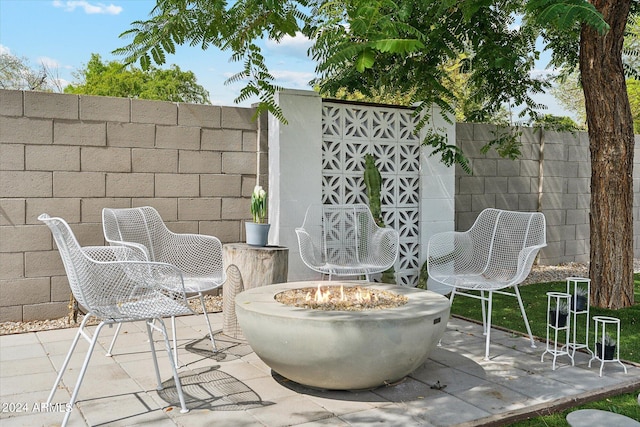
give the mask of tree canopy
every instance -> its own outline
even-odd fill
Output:
[[[640,26],[640,15],[629,16],[624,40],[622,60],[627,79],[626,83],[634,124],[634,133],[640,133],[640,80]],[[576,67],[562,72],[558,77],[555,85],[551,88],[551,92],[559,101],[562,106],[575,114],[582,126],[586,126],[586,118],[585,101],[578,68]]]
[[[158,0],[148,20],[135,22],[122,36],[131,38],[131,43],[115,51],[125,56],[125,63],[139,62],[146,70],[153,63],[162,64],[178,45],[188,44],[206,49],[212,47],[230,52],[231,59],[242,64],[241,70],[229,80],[247,82],[236,101],[257,95],[260,100],[256,115],[268,110],[283,121],[282,112],[274,101],[275,87],[260,47],[260,41],[267,38],[279,42],[285,35],[294,36],[299,32],[314,41],[308,53],[316,60],[319,77],[316,82],[322,93],[333,93],[343,89],[368,95],[378,88],[411,95],[411,102],[418,102],[417,113],[425,113],[421,123],[425,124],[434,103],[453,117],[454,110],[449,101],[456,96],[444,83],[445,64],[461,59],[460,68],[467,73],[472,92],[464,95],[483,106],[480,113],[492,115],[505,104],[519,107],[522,115],[536,119],[542,107],[530,96],[548,88],[549,82],[536,77],[532,72],[543,47],[552,49],[552,66],[572,68],[579,64],[585,99],[592,164],[590,225],[591,277],[594,284],[592,301],[599,306],[615,308],[633,304],[633,128],[622,63],[624,33],[629,14],[639,8],[637,0],[240,0],[228,4],[225,0]],[[426,143],[448,164],[467,162],[462,151],[437,132],[427,132]],[[519,145],[512,137],[491,143],[501,155],[512,157],[519,153]]]
[[[18,57],[9,53],[0,53],[0,88],[14,90],[28,90],[53,91],[58,88],[56,80],[52,78],[50,70],[42,63],[37,70],[31,66],[26,58]]]
[[[184,72],[176,65],[171,65],[169,69],[160,69],[152,66],[145,70],[131,66],[127,67],[117,61],[112,61],[104,63],[99,54],[93,54],[85,69],[76,72],[75,77],[77,81],[69,85],[64,89],[65,93],[81,94],[103,96],[126,97],[143,99],[204,104],[210,104],[208,91],[198,84],[194,73],[189,71]]]
[[[212,47],[230,52],[231,60],[241,63],[241,70],[228,81],[246,83],[236,101],[241,102],[255,95],[260,99],[257,114],[268,110],[285,121],[273,97],[277,87],[266,65],[259,41],[267,38],[278,41],[286,35],[302,34],[314,41],[308,55],[316,60],[319,78],[314,82],[323,95],[334,95],[345,88],[371,97],[381,87],[392,93],[409,94],[410,103],[419,105],[418,110],[428,114],[432,105],[437,103],[447,114],[456,114],[451,102],[457,96],[469,105],[468,118],[477,122],[495,115],[506,104],[520,107],[520,116],[536,117],[544,106],[537,104],[530,95],[547,90],[549,82],[530,73],[541,53],[535,43],[544,30],[541,22],[565,20],[576,28],[584,21],[605,31],[606,25],[593,6],[581,0],[564,0],[560,2],[545,0],[460,1],[448,0],[348,0],[339,2],[324,0],[239,0],[230,4],[220,0],[158,0],[148,20],[135,22],[121,37],[132,39],[129,44],[115,51],[124,56],[125,63],[139,62],[144,69],[165,62],[167,54],[175,53],[175,45],[188,44],[206,49]],[[442,138],[426,138],[446,163],[465,162],[464,155]],[[447,84],[447,65],[463,72],[468,91],[456,94],[456,85]],[[503,154],[513,157],[519,153],[517,146],[503,147]],[[576,46],[577,33],[575,38],[564,44]],[[577,64],[577,55],[571,57]]]
[[[565,109],[575,114],[581,126],[585,127],[586,121],[585,101],[582,88],[579,79],[579,72],[577,70],[563,77],[550,91],[553,95]],[[626,87],[631,109],[633,120],[635,133],[640,135],[640,81],[634,78],[627,78],[626,83]]]

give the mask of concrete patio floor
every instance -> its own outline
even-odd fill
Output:
[[[588,368],[589,354],[577,353],[574,367],[566,356],[558,358],[556,371],[552,370],[552,358],[548,353],[542,363],[540,359],[546,343],[537,343],[537,348],[531,348],[528,339],[496,330],[492,331],[491,361],[483,361],[484,339],[481,326],[455,318],[451,319],[442,342],[423,366],[396,384],[359,392],[314,390],[289,381],[272,372],[252,351],[246,343],[216,334],[220,353],[212,354],[201,315],[178,318],[180,375],[190,412],[181,415],[164,345],[157,346],[160,368],[165,388],[157,392],[144,323],[125,324],[111,358],[104,355],[115,329],[104,329],[91,361],[69,422],[69,426],[125,426],[142,425],[165,426],[371,426],[462,426],[507,424],[523,414],[544,410],[555,405],[566,405],[586,397],[622,389],[627,390],[640,389],[640,367],[626,363],[628,374],[617,364],[606,364],[601,378],[597,361]],[[76,330],[65,329],[40,332],[0,336],[0,423],[3,427],[60,425],[63,414],[57,411],[71,398],[68,388],[74,386],[87,343],[80,342],[64,379],[65,387],[58,390],[53,400],[57,406],[48,411],[40,405],[45,401]],[[222,328],[222,313],[211,314],[213,327]]]

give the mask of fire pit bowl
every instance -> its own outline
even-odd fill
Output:
[[[400,286],[358,282],[307,282],[286,283],[250,289],[236,295],[235,301],[237,318],[246,339],[257,355],[277,373],[295,382],[315,388],[337,390],[350,390],[369,389],[400,380],[424,363],[444,332],[449,318],[450,306],[448,299],[434,292]],[[408,297],[407,303],[399,307],[386,309],[369,309],[361,311],[320,310],[289,306],[274,300],[277,294],[292,289],[311,288],[319,286],[357,286],[388,291]]]

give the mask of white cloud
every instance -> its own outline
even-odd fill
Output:
[[[554,68],[550,68],[548,69],[537,69],[531,70],[530,75],[531,77],[536,78],[542,78],[542,79],[555,77],[559,75],[560,74],[560,70]]]
[[[310,89],[309,82],[317,76],[314,73],[301,71],[281,70],[270,70],[270,72],[273,76],[275,80],[274,83],[285,88],[294,89]],[[237,87],[239,88],[244,86],[244,82],[248,81],[247,77],[242,79],[231,84],[225,83],[226,86],[231,87]],[[232,77],[235,73],[227,72],[222,73],[225,79]]]
[[[286,35],[278,42],[270,39],[265,42],[266,48],[273,51],[278,51],[287,54],[298,56],[302,55],[306,57],[308,48],[312,45],[312,41],[300,32],[296,32],[294,37]]]
[[[53,6],[59,8],[64,8],[65,11],[73,12],[77,8],[83,9],[86,14],[100,14],[117,15],[122,12],[123,8],[112,4],[106,5],[102,3],[93,3],[84,0],[72,1],[67,1],[53,0]]]
[[[231,72],[223,72],[222,75],[225,79],[225,80],[230,78],[236,74],[237,73]],[[246,80],[246,78],[245,78],[241,80]]]
[[[277,82],[276,83],[286,88],[297,89],[310,89],[309,83],[315,76],[315,74],[311,72],[301,72],[286,70],[275,70],[271,72],[275,78]]]
[[[57,69],[61,66],[60,65],[57,60],[47,57],[42,57],[38,58],[38,63],[44,65],[46,68],[51,69]]]
[[[10,49],[7,47],[1,44],[0,45],[0,54],[6,54],[10,55],[11,53]]]

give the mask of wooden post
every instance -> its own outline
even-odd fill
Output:
[[[279,246],[270,246],[260,247],[248,245],[244,243],[232,243],[223,245],[223,261],[227,274],[227,280],[223,286],[223,334],[238,339],[245,339],[237,322],[235,310],[235,295],[246,289],[286,282],[288,273],[288,248]]]

